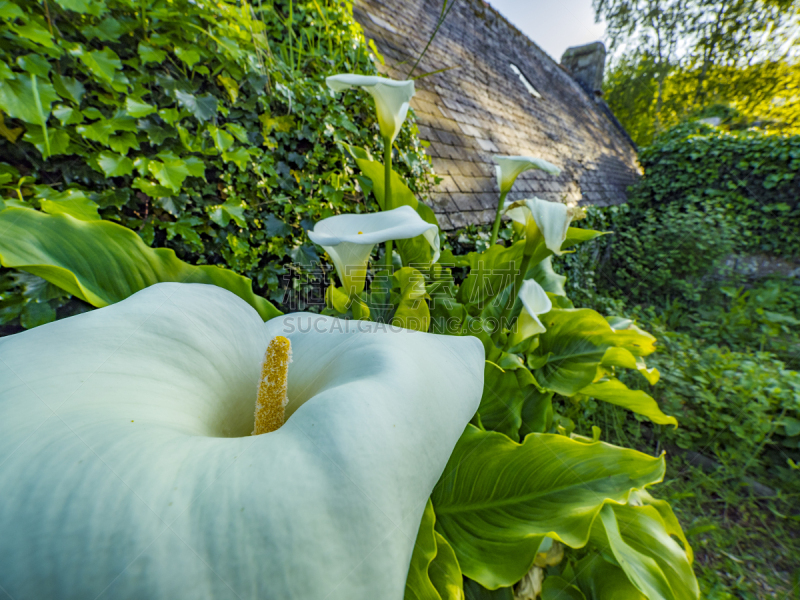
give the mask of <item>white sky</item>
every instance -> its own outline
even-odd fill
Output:
[[[558,62],[562,54],[568,47],[581,45],[603,39],[605,29],[603,24],[595,24],[591,0],[489,0],[489,4],[504,16]]]

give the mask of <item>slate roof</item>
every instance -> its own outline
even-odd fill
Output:
[[[492,8],[480,0],[457,0],[413,76],[451,67],[459,67],[417,80],[417,94],[412,102],[422,139],[427,140],[435,172],[444,179],[432,195],[432,205],[444,230],[493,221],[498,199],[492,154],[527,155],[543,158],[563,168],[559,178],[538,171],[529,171],[520,176],[509,198],[519,199],[533,196],[573,204],[611,205],[626,201],[626,187],[634,183],[640,171],[636,158],[636,150],[603,101],[586,92],[560,65]],[[435,28],[443,0],[355,0],[354,15],[387,62],[382,71],[387,76],[404,80]],[[540,97],[532,94],[510,65],[514,64]]]

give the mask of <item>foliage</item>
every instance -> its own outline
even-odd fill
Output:
[[[115,222],[138,233],[147,245],[175,250],[177,257],[192,264],[224,266],[253,280],[256,291],[280,303],[289,287],[292,304],[303,306],[316,253],[305,240],[305,231],[317,219],[346,210],[367,210],[354,174],[336,147],[345,141],[376,148],[381,137],[364,95],[348,94],[340,102],[319,85],[325,75],[338,70],[375,73],[372,58],[347,3],[320,1],[247,4],[113,0],[60,1],[42,4],[26,0],[0,4],[0,118],[0,190],[6,205]],[[16,274],[4,271],[0,322],[19,319],[24,327],[49,321],[68,298],[63,294],[38,294]],[[415,191],[424,194],[429,166],[409,125],[396,141],[397,165]]]
[[[800,67],[796,60],[798,52],[797,23],[799,12],[796,4],[789,1],[746,0],[734,3],[711,0],[676,1],[672,0],[594,0],[596,15],[607,23],[607,35],[616,54],[604,82],[605,96],[611,108],[638,145],[648,145],[661,132],[693,117],[712,116],[709,112],[719,107],[734,111],[740,124],[752,124],[797,134],[800,121],[797,98]]]

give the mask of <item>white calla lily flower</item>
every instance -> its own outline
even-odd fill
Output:
[[[511,190],[515,180],[522,172],[533,169],[539,169],[553,175],[558,176],[561,171],[558,167],[547,161],[542,159],[532,157],[520,156],[504,156],[494,155],[493,160],[497,163],[496,172],[498,183],[501,193],[506,193]]]
[[[440,243],[437,226],[423,220],[415,210],[409,206],[402,206],[395,209],[376,213],[339,215],[317,222],[313,230],[308,232],[309,237],[314,243],[323,247],[333,262],[346,293],[352,296],[364,290],[368,260],[375,245],[391,240],[408,239],[423,235],[433,250],[432,262],[436,262],[440,253]]]
[[[522,303],[523,307],[517,320],[509,342],[511,348],[532,336],[541,333],[547,330],[537,316],[552,311],[552,303],[546,292],[539,283],[534,280],[525,280],[520,288],[518,296]]]
[[[576,209],[569,207],[562,203],[546,201],[538,198],[534,198],[518,201],[505,201],[504,211],[513,221],[525,227],[530,219],[534,221],[544,237],[546,247],[556,255],[562,255],[561,246],[565,240],[571,223],[577,213]]]
[[[158,283],[117,304],[0,339],[0,567],[3,590],[13,598],[233,598],[401,600],[417,530],[427,500],[463,430],[477,408],[481,395],[484,352],[478,339],[386,330],[384,325],[295,313],[263,322],[255,310],[232,293],[210,285]],[[287,337],[294,348],[288,375],[287,422],[274,432],[250,437],[261,363],[267,344],[277,335]]]
[[[342,91],[354,87],[362,87],[374,97],[378,120],[382,136],[393,142],[399,133],[408,113],[411,98],[415,95],[415,86],[413,80],[399,81],[377,76],[368,76],[352,74],[341,74],[327,77],[326,82],[329,88],[336,92]]]

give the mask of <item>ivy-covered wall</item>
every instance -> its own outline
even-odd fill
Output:
[[[273,0],[256,5],[182,0],[57,0],[45,4],[30,0],[0,1],[0,190],[5,206],[23,205],[50,213],[69,213],[119,222],[137,232],[150,246],[171,248],[188,263],[226,266],[252,279],[256,290],[277,303],[302,308],[310,278],[297,271],[309,270],[319,257],[304,235],[316,220],[344,211],[370,211],[373,200],[362,193],[357,178],[341,150],[341,141],[379,151],[381,141],[367,94],[352,92],[336,97],[324,85],[325,76],[340,72],[375,74],[375,51],[368,48],[348,2]],[[64,293],[36,277],[4,269],[0,273],[0,324],[13,322],[29,328],[71,311]],[[424,198],[430,186],[430,167],[412,125],[406,125],[396,143],[395,167]]]

